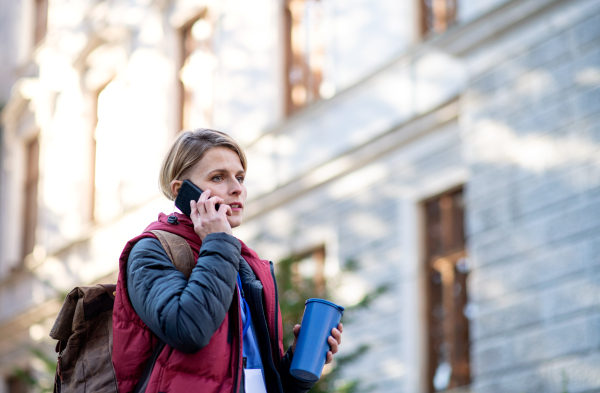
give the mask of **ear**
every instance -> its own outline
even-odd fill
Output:
[[[180,180],[173,180],[170,185],[171,191],[174,197],[177,197],[179,191],[183,182]]]

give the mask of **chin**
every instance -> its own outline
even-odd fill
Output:
[[[241,225],[242,221],[241,217],[235,217],[229,220],[230,227],[235,228]]]

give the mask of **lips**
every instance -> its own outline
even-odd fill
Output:
[[[233,209],[231,210],[241,210],[243,208],[243,204],[240,202],[235,202],[228,205]]]

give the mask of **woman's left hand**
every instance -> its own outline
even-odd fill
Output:
[[[328,342],[330,346],[330,351],[327,352],[325,365],[331,363],[333,359],[333,354],[338,353],[338,347],[341,343],[341,337],[343,330],[343,326],[340,322],[337,327],[331,330],[331,336],[328,337]],[[294,340],[292,344],[292,353],[294,353],[300,331],[301,325],[295,325],[293,332],[294,336]]]

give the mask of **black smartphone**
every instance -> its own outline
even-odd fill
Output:
[[[187,216],[190,217],[191,213],[190,200],[198,201],[203,191],[192,182],[188,180],[184,180],[180,188],[177,196],[175,200],[175,206],[180,210]],[[218,210],[220,205],[216,204],[214,209]]]

